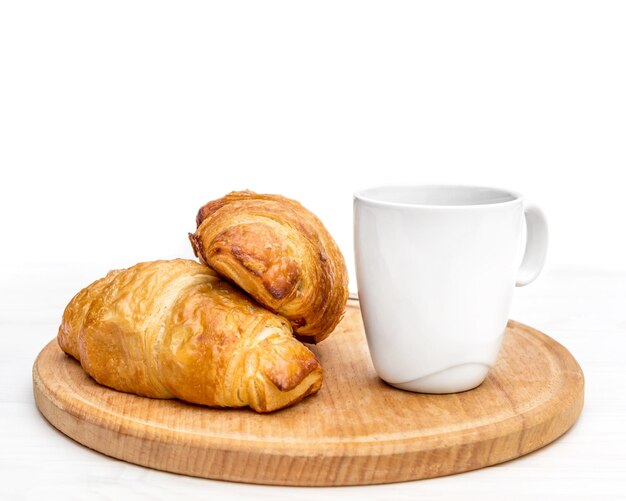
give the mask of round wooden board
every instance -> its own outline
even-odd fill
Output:
[[[56,428],[75,440],[104,454],[152,468],[207,478],[269,484],[314,486],[372,484],[429,478],[480,468],[519,457],[554,441],[574,424],[583,407],[583,374],[577,362],[565,348],[551,338],[521,323],[509,322],[499,360],[482,386],[464,393],[445,395],[414,394],[388,386],[377,377],[370,361],[358,305],[350,303],[345,317],[335,333],[314,349],[326,372],[321,391],[293,407],[269,414],[258,414],[247,409],[213,409],[172,400],[155,400],[114,391],[91,380],[75,360],[65,355],[54,340],[42,350],[33,367],[34,394],[40,411]]]

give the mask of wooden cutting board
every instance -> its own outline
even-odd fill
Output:
[[[583,374],[577,362],[563,346],[536,330],[516,322],[509,322],[500,358],[484,383],[475,390],[452,395],[428,395],[411,393],[389,387],[376,376],[368,354],[358,303],[350,304],[346,316],[333,335],[313,349],[320,358],[326,374],[321,392],[293,407],[264,416],[245,409],[213,409],[172,400],[157,400],[121,393],[99,385],[86,374],[75,360],[65,355],[53,339],[38,356],[33,369],[34,393],[38,408],[55,427],[73,439],[104,454],[157,469],[207,478],[269,484],[323,486],[385,483],[434,477],[475,469],[513,459],[549,444],[570,428],[577,419],[583,407]]]

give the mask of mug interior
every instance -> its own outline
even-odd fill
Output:
[[[425,185],[421,186],[383,186],[371,188],[355,193],[355,197],[360,200],[388,204],[396,204],[416,206],[470,206],[500,204],[517,200],[521,197],[512,191],[488,187],[453,185]]]

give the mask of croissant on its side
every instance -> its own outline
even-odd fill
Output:
[[[100,383],[118,390],[156,398],[178,398],[189,402],[220,407],[249,407],[259,412],[268,412],[291,405],[318,391],[322,382],[322,369],[313,353],[293,337],[290,325],[284,318],[263,308],[220,278],[208,267],[190,260],[178,260],[141,263],[127,269],[114,271],[79,292],[66,307],[58,335],[59,346],[67,353],[79,360],[84,370]]]
[[[344,259],[337,245],[319,219],[297,202],[278,195],[262,195],[249,191],[231,193],[207,204],[198,211],[196,232],[189,235],[196,256],[223,276],[243,289],[261,304],[289,320],[298,339],[305,342],[316,343],[326,338],[334,329],[344,314],[348,295],[348,275]]]

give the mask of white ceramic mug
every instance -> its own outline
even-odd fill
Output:
[[[547,223],[540,209],[526,202],[515,192],[493,188],[464,186],[388,186],[368,189],[354,194],[355,253],[359,297],[368,345],[375,369],[384,381],[400,389],[428,393],[452,393],[471,389],[481,384],[495,362],[507,323],[514,286],[527,285],[539,275],[545,261],[548,238]],[[524,217],[526,221],[525,253],[519,265]]]

